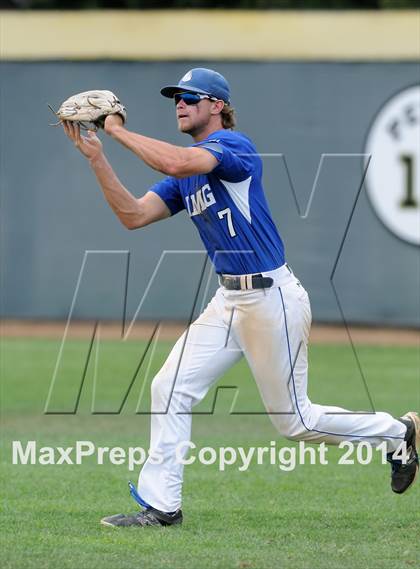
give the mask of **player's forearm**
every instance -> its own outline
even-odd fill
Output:
[[[129,229],[133,229],[141,226],[142,214],[142,207],[138,200],[123,186],[103,153],[94,159],[90,161],[90,165],[97,179],[105,198],[113,211],[118,217],[125,227]]]
[[[177,176],[183,169],[189,158],[187,149],[129,131],[122,127],[113,128],[110,133],[112,137],[134,153],[150,167],[164,174],[172,176]]]

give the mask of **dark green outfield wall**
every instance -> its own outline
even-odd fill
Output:
[[[191,63],[50,63],[1,63],[1,135],[2,267],[2,315],[7,317],[28,318],[67,318],[84,259],[84,270],[74,308],[75,318],[119,318],[123,306],[127,251],[131,252],[126,313],[133,314],[157,266],[162,261],[141,310],[145,318],[188,319],[204,258],[199,252],[203,247],[185,213],[146,229],[132,232],[124,229],[107,206],[88,167],[59,129],[47,127],[52,118],[45,104],[57,105],[71,93],[93,88],[108,88],[118,93],[128,108],[130,129],[179,144],[188,144],[190,139],[177,133],[172,103],[159,95],[159,88],[180,78]],[[323,321],[341,321],[341,316],[329,278],[336,263],[334,285],[346,319],[353,322],[419,325],[420,250],[394,236],[378,219],[363,188],[339,256],[338,254],[362,176],[364,141],[372,119],[389,96],[418,80],[418,66],[414,63],[209,63],[205,65],[219,70],[229,78],[241,128],[254,140],[265,164],[265,188],[272,212],[285,241],[288,260],[310,293],[314,318]],[[111,140],[104,140],[108,156],[124,184],[138,196],[160,177]],[[307,218],[300,218],[280,153],[284,155],[301,210],[305,211],[322,154],[337,156],[325,156]],[[103,251],[85,256],[85,251]],[[204,300],[200,295],[196,311]]]

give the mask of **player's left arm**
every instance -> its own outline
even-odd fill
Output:
[[[111,115],[106,118],[105,127],[105,132],[134,153],[150,167],[164,174],[177,178],[182,178],[194,175],[209,173],[217,166],[218,162],[217,158],[207,151],[201,148],[192,147],[186,148],[170,144],[166,142],[148,137],[129,131],[123,126],[120,118],[116,115]]]

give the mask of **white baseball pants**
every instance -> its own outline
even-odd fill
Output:
[[[387,413],[355,414],[337,407],[312,404],[307,395],[307,347],[311,321],[311,310],[307,292],[285,264],[279,269],[262,274],[274,278],[273,288],[263,290],[233,291],[220,287],[206,309],[178,340],[165,363],[152,382],[151,452],[163,456],[163,462],[159,464],[149,458],[142,468],[138,482],[138,492],[145,501],[157,509],[168,512],[176,511],[181,505],[183,467],[176,455],[175,450],[181,442],[191,440],[192,407],[203,399],[212,385],[244,355],[254,376],[268,414],[279,434],[289,439],[336,444],[344,440],[368,441],[375,446],[387,440],[388,453],[395,450],[404,438],[406,427]]]

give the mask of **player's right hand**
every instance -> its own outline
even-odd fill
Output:
[[[75,122],[63,121],[63,127],[66,134],[82,154],[86,158],[91,161],[99,157],[102,153],[102,144],[100,140],[93,131],[88,131],[87,136],[82,136],[80,133],[80,126]]]

